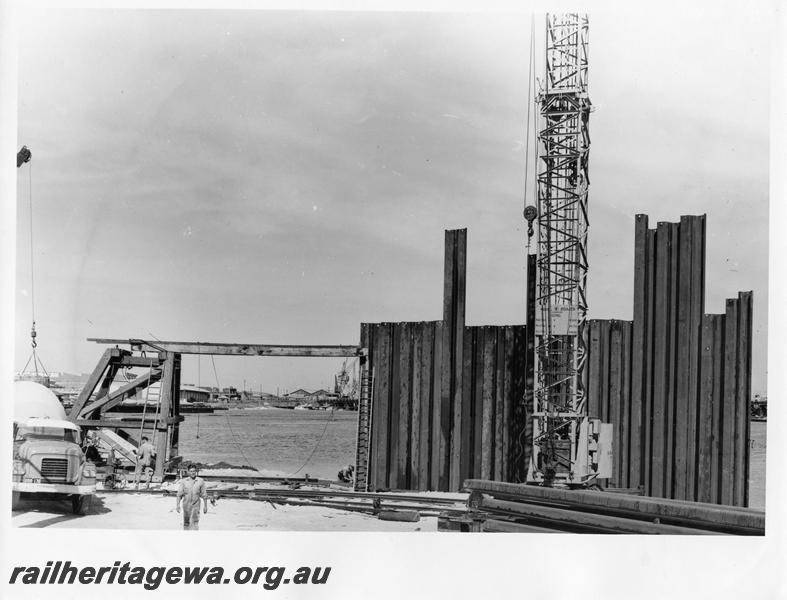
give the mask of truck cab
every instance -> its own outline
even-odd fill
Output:
[[[65,413],[55,394],[45,387],[31,382],[17,382],[14,427],[12,485],[12,509],[17,507],[22,494],[55,497],[71,497],[73,513],[84,514],[88,511],[95,493],[96,469],[94,464],[86,460],[80,445],[81,439],[80,428],[65,418]]]

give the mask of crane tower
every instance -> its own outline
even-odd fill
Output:
[[[583,376],[586,357],[585,324],[587,311],[586,286],[588,268],[587,251],[588,216],[588,163],[590,142],[588,124],[591,105],[587,90],[588,56],[588,18],[580,14],[548,14],[546,19],[545,76],[538,96],[539,110],[537,174],[537,208],[532,214],[537,218],[537,235],[535,329],[535,358],[536,372],[533,402],[533,448],[528,480],[546,485],[582,485],[606,474],[608,456],[611,451],[611,427],[587,416],[586,388]]]

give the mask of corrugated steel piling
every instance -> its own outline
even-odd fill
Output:
[[[586,331],[588,351],[585,377],[589,415],[614,424],[614,461],[612,478],[599,483],[611,488],[641,489],[648,496],[740,506],[748,503],[749,394],[751,390],[752,292],[742,292],[726,303],[724,314],[704,315],[706,216],[684,216],[676,223],[661,222],[650,230],[646,214],[635,217],[633,321],[589,320]],[[370,453],[370,490],[403,488],[456,491],[467,477],[520,483],[525,480],[532,442],[534,356],[535,256],[528,256],[527,326],[467,326],[465,322],[466,230],[446,231],[443,319],[435,322],[366,324],[371,367],[375,370]]]
[[[751,292],[740,292],[737,298],[727,300],[724,315],[704,315],[706,216],[682,216],[679,223],[659,223],[655,230],[649,229],[647,215],[636,215],[635,228],[634,322],[589,321],[589,413],[615,424],[615,475],[607,483],[612,486],[629,487],[643,486],[647,495],[741,506],[748,503],[748,407],[751,384]],[[631,327],[631,345],[618,340],[618,332]],[[621,395],[622,388],[630,370],[630,392]],[[619,476],[626,468],[628,480]]]

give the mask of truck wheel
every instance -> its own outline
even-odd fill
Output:
[[[74,495],[72,498],[72,505],[73,513],[79,515],[84,515],[88,513],[90,509],[92,502],[93,495]]]
[[[12,510],[16,510],[19,507],[21,495],[21,492],[16,491],[12,491]]]

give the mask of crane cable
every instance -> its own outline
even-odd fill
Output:
[[[320,436],[307,459],[304,462],[298,469],[289,475],[295,475],[299,473],[310,461],[316,452],[325,435],[327,431],[328,426],[335,418],[335,406],[332,406],[331,411],[330,417],[326,421]],[[346,359],[343,366],[346,371]],[[359,359],[357,357],[353,362],[357,361]]]
[[[311,453],[301,466],[295,471],[289,474],[292,475],[296,475],[309,463],[323,439],[327,430],[329,423],[334,420],[334,409],[332,406],[330,418],[326,419],[325,425],[319,439],[313,448]]]
[[[530,44],[528,62],[528,80],[527,103],[525,157],[525,174],[523,199],[524,209],[523,213],[528,222],[527,239],[526,247],[529,254],[533,231],[532,226],[533,218],[528,218],[528,204],[530,157],[531,137],[531,124],[533,133],[537,136],[537,111],[531,110],[535,102],[536,85],[535,78],[535,15],[531,13]],[[531,450],[526,442],[529,427],[524,427],[520,430],[515,447],[516,458],[523,460]],[[536,207],[538,202],[537,194],[538,184],[538,157],[537,148],[534,148],[533,165],[534,174],[532,195]],[[527,406],[528,401],[527,394],[523,400],[523,405]],[[537,137],[534,143],[537,147]]]
[[[527,203],[529,188],[530,151],[531,141],[531,121],[534,135],[537,128],[537,112],[533,109],[531,118],[531,108],[534,103],[535,83],[535,23],[534,14],[531,15],[530,48],[529,47],[527,104],[525,155],[524,207],[522,208],[527,209]],[[537,152],[534,152],[533,171],[534,171],[533,186],[533,196],[537,205]],[[528,219],[527,244],[529,250],[532,234],[532,220]]]
[[[29,163],[28,171],[29,175],[29,221],[30,255],[31,277],[31,305],[32,327],[31,335],[33,348],[37,346],[35,339],[35,298],[34,275],[34,239],[33,216],[32,180],[32,163]]]
[[[229,417],[229,411],[226,411],[225,416],[227,424],[233,439],[237,446],[247,465],[256,470],[259,470],[246,455],[231,425]],[[217,387],[220,391],[221,389],[217,374],[214,357],[211,353],[211,360]]]
[[[36,351],[37,343],[36,339],[37,335],[35,324],[35,290],[34,283],[35,279],[34,272],[34,238],[33,215],[32,170],[32,161],[28,160],[24,162],[28,162],[29,186],[29,226],[30,248],[31,306],[31,315],[32,323],[30,331],[32,352],[21,372],[24,373],[32,360],[36,378],[39,374],[39,365],[47,378],[49,375],[45,368]]]
[[[198,375],[198,379],[197,388],[201,390],[201,370],[200,372],[201,364],[201,348],[202,347],[198,346],[198,361],[197,365]],[[200,435],[200,413],[197,413],[197,424],[196,439],[199,439]],[[209,396],[210,399],[210,393]]]
[[[334,420],[334,408],[331,411],[331,416],[327,419],[320,437],[306,460],[298,469],[289,475],[295,475],[301,471],[309,462],[314,455],[325,435],[329,423]],[[244,451],[242,446],[238,440],[236,434],[232,428],[228,414],[226,414],[227,425],[234,440],[241,454],[248,465],[255,469],[259,470],[247,456]],[[211,354],[211,360],[216,381],[217,387],[220,391],[220,386],[217,374],[214,357]]]

